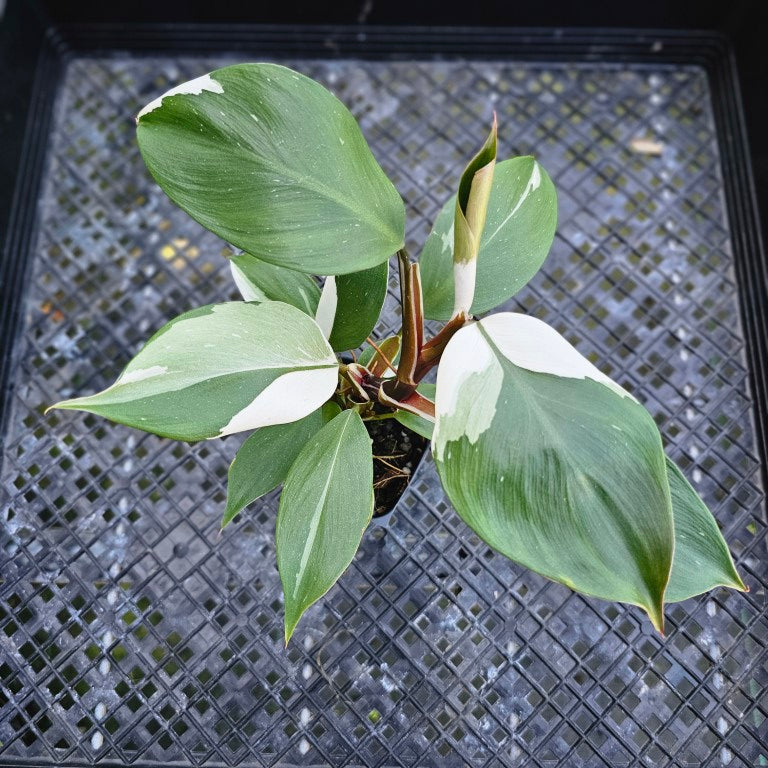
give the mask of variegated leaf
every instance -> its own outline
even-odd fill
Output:
[[[64,401],[52,407],[92,412],[123,424],[176,439],[194,441],[297,420],[311,413],[331,397],[337,385],[338,361],[314,320],[299,310],[282,302],[247,303],[232,302],[206,306],[179,316],[154,335],[131,361],[114,384],[98,394]]]
[[[301,451],[288,473],[280,500],[276,531],[277,560],[285,598],[285,639],[287,643],[303,613],[329,590],[352,561],[373,511],[373,476],[371,440],[359,415],[353,410],[345,410],[321,429]]]
[[[433,452],[442,483],[459,514],[486,542],[515,561],[587,595],[639,605],[646,610],[655,627],[663,629],[663,597],[671,569],[674,543],[672,509],[661,439],[653,419],[637,401],[580,355],[561,335],[541,321],[518,313],[495,314],[460,330],[448,344],[438,371]]]
[[[334,350],[341,351],[354,349],[360,346],[372,331],[379,317],[386,296],[388,276],[388,264],[386,262],[370,269],[350,274],[327,277],[323,289],[317,308],[316,319]]]
[[[405,213],[402,199],[373,156],[352,114],[336,97],[318,83],[281,65],[266,63],[247,63],[228,66],[171,89],[142,109],[137,118],[137,139],[145,164],[166,195],[201,224],[239,248],[267,262],[313,274],[341,274],[366,269],[386,261],[403,245]]]

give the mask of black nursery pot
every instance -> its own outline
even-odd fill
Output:
[[[764,317],[754,224],[729,55],[719,38],[623,35],[389,32],[266,30],[147,30],[139,34],[116,28],[60,30],[41,60],[14,223],[0,279],[7,356],[2,440],[0,561],[0,765],[238,765],[499,766],[659,764],[755,766],[764,752],[759,708],[766,695],[762,594],[768,584],[763,518],[764,380],[750,361],[766,353],[756,327]],[[135,432],[85,414],[42,414],[68,388],[92,392],[111,382],[132,351],[167,319],[189,308],[235,296],[220,242],[172,205],[146,174],[135,143],[133,114],[159,91],[227,63],[242,49],[244,58],[278,59],[329,85],[355,112],[375,154],[408,203],[408,246],[417,253],[493,109],[498,113],[502,153],[535,153],[559,189],[559,226],[552,255],[534,281],[511,304],[548,321],[649,406],[671,452],[716,514],[753,592],[718,592],[671,607],[663,641],[633,608],[583,598],[509,562],[472,535],[447,502],[423,440],[388,420],[371,429],[379,462],[377,512],[397,506],[385,525],[371,525],[347,574],[303,619],[287,650],[283,648],[282,596],[274,559],[275,494],[255,504],[218,538],[233,441],[207,441],[189,446]],[[394,289],[375,333],[382,338],[400,329]],[[634,153],[631,140],[651,136],[664,147],[659,157]],[[403,488],[402,468],[419,475]]]
[[[425,438],[405,428],[394,419],[365,422],[373,443],[374,493],[374,503],[373,518],[380,520],[388,516],[394,509],[423,460],[424,454],[430,442]]]

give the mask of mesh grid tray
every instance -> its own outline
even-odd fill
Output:
[[[708,76],[700,66],[597,62],[453,61],[282,60],[330,86],[355,113],[376,155],[408,203],[408,245],[417,253],[463,162],[484,135],[492,108],[499,114],[502,155],[536,153],[559,191],[559,227],[552,254],[536,280],[508,305],[546,319],[650,408],[669,449],[717,516],[751,591],[747,596],[722,590],[668,608],[668,638],[656,637],[638,611],[576,595],[507,561],[470,534],[444,497],[428,456],[392,517],[367,531],[358,558],[330,594],[306,615],[288,650],[282,648],[282,601],[274,559],[275,495],[255,505],[221,538],[216,537],[235,438],[187,446],[129,430],[86,414],[41,415],[44,406],[74,391],[88,392],[107,385],[148,335],[173,315],[203,303],[234,298],[221,242],[176,209],[150,181],[135,145],[133,116],[141,105],[171,85],[232,61],[222,56],[71,55],[58,83],[19,335],[10,376],[0,481],[0,765],[361,766],[768,766],[765,526],[760,458],[734,262],[734,231],[728,215]],[[648,135],[664,143],[662,157],[633,154],[629,142]],[[399,310],[393,281],[378,334],[397,328]]]

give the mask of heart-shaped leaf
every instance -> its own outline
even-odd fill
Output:
[[[747,590],[734,566],[726,543],[711,513],[674,462],[667,458],[667,468],[673,508],[675,536],[675,551],[670,579],[665,595],[665,602],[678,602],[720,586],[724,586],[742,590]]]
[[[287,302],[314,318],[320,296],[320,290],[314,279],[307,274],[270,264],[243,252],[230,258],[230,266],[234,281],[244,300],[261,302],[269,300]]]
[[[325,425],[301,451],[289,471],[280,500],[276,532],[277,560],[285,598],[285,639],[287,643],[303,613],[329,590],[351,563],[373,511],[373,476],[371,440],[359,415],[353,410],[346,410]]]
[[[179,316],[154,335],[128,365],[114,384],[96,395],[67,400],[52,407],[88,411],[118,422],[166,437],[192,441],[298,420],[311,413],[331,397],[337,385],[338,361],[314,320],[299,310],[282,302],[249,303],[233,302],[206,306]]]
[[[388,278],[388,263],[385,262],[370,269],[350,274],[327,277],[317,308],[316,320],[326,334],[333,349],[337,351],[351,350],[360,346],[370,334],[379,318],[386,295]]]
[[[674,541],[672,510],[661,439],[652,417],[638,402],[585,359],[556,331],[536,318],[503,312],[461,329],[449,342],[438,370],[433,454],[442,483],[458,513],[488,544],[519,563],[587,595],[641,605],[659,630],[663,627],[663,596],[671,570]]]
[[[313,274],[340,274],[366,269],[384,262],[403,245],[405,213],[402,199],[375,160],[353,116],[341,102],[318,83],[290,69],[271,63],[230,65],[172,89],[142,109],[137,118],[137,141],[149,171],[170,199],[208,229],[239,248],[267,262]]]
[[[516,294],[538,272],[552,245],[557,219],[557,201],[555,188],[545,170],[533,157],[517,157],[496,164],[477,261],[477,274],[471,313],[477,315],[487,312]],[[426,242],[420,258],[425,314],[427,318],[443,321],[450,319],[454,305],[454,277],[453,273],[454,221],[456,201],[455,195],[444,205]]]
[[[321,429],[324,423],[322,410],[318,409],[306,417],[291,423],[262,427],[249,436],[238,451],[229,468],[227,488],[227,504],[221,525],[222,529],[246,506],[282,483],[303,446]]]

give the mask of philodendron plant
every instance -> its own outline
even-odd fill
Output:
[[[549,176],[532,156],[498,161],[496,126],[460,177],[456,196],[445,203],[417,262],[404,249],[405,208],[400,196],[377,163],[350,111],[319,83],[282,66],[262,63],[228,66],[178,86],[144,107],[137,117],[138,144],[150,173],[175,204],[242,252],[231,259],[231,270],[243,300],[210,305],[183,313],[152,336],[111,386],[98,394],[62,401],[54,407],[87,411],[165,437],[191,442],[251,431],[231,465],[224,527],[250,502],[283,484],[276,525],[277,562],[285,598],[286,643],[305,610],[331,588],[354,558],[374,506],[371,425],[390,418],[431,440],[434,460],[445,491],[462,520],[489,545],[518,563],[586,595],[638,605],[663,632],[663,607],[722,585],[745,590],[713,516],[673,462],[666,458],[657,425],[638,400],[589,362],[557,331],[539,319],[510,311],[480,317],[515,295],[539,270],[552,244],[556,222],[556,193]],[[397,255],[402,307],[402,332],[377,344],[370,339],[386,295],[389,257]],[[425,338],[424,318],[444,323],[435,337]],[[341,354],[365,344],[358,356]],[[436,385],[425,380],[437,368]]]

